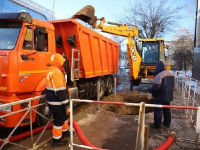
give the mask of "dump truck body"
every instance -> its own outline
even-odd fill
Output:
[[[80,50],[80,66],[79,77],[82,78],[88,78],[117,73],[118,71],[118,63],[119,47],[118,43],[115,42],[82,25],[76,21],[72,19],[67,19],[69,20],[62,20],[54,21],[52,22],[55,28],[55,32],[56,36],[61,36],[62,38],[63,46],[66,54],[66,58],[69,59],[70,65],[69,65],[71,68],[72,57],[71,59],[72,53],[72,49],[76,49]],[[67,41],[70,36],[74,36],[74,45],[70,45]],[[57,47],[57,51],[62,54],[62,48]]]

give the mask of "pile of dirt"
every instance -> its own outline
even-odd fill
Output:
[[[107,97],[104,97],[102,101],[110,101],[117,102],[134,103],[139,103],[144,102],[148,104],[152,104],[154,103],[153,99],[148,99],[148,94],[144,92],[135,93],[127,92],[118,92],[116,95],[116,97],[114,97],[114,94],[111,95]],[[102,105],[102,107],[108,111],[114,112],[117,113],[127,115],[138,115],[139,113],[139,107],[137,106],[133,106],[115,105],[110,104],[108,105]],[[152,112],[153,110],[153,108],[149,108],[149,107],[145,109],[145,113]]]

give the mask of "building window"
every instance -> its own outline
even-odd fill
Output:
[[[3,6],[1,2],[0,5],[0,12],[3,12]]]
[[[35,12],[38,10],[31,10],[31,8],[28,8],[21,5],[17,3],[13,2],[10,0],[0,0],[0,12],[22,12],[20,11],[24,10],[28,13],[30,13],[33,18],[36,18],[42,20],[47,20],[47,18],[42,14],[38,12]]]
[[[9,0],[3,0],[3,4],[8,7],[12,8],[12,2]]]
[[[13,12],[18,12],[18,4],[14,3],[13,2],[12,7]]]
[[[3,8],[4,12],[12,12],[12,8],[5,5],[3,5]]]

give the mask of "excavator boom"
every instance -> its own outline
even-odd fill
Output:
[[[133,89],[133,85],[139,85],[142,77],[143,79],[145,76],[145,66],[141,64],[142,60],[142,59],[136,48],[133,38],[138,37],[138,28],[136,27],[132,27],[124,24],[120,24],[111,22],[106,22],[105,18],[103,17],[98,19],[95,15],[94,16],[95,11],[94,7],[90,5],[84,7],[74,15],[73,14],[72,19],[79,19],[87,23],[96,29],[100,29],[102,32],[106,32],[107,33],[121,36],[126,37],[126,41],[128,53],[128,57],[130,70],[129,76],[130,74],[130,88],[131,92]],[[99,24],[96,23],[100,20]]]

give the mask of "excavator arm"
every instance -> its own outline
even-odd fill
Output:
[[[93,6],[89,5],[83,8],[74,15],[71,17],[74,19],[79,19],[87,23],[93,27],[95,29],[99,29],[103,32],[115,35],[126,37],[126,41],[128,53],[129,64],[130,70],[130,74],[129,72],[131,83],[130,85],[131,89],[132,92],[133,88],[134,82],[142,78],[139,75],[141,67],[141,63],[142,59],[137,50],[136,51],[136,47],[132,39],[138,36],[138,28],[125,25],[121,24],[114,23],[110,22],[106,22],[104,17],[97,19],[97,18],[94,14],[95,11],[94,10]],[[99,20],[100,22],[97,26],[97,22]],[[109,25],[104,25],[107,24]]]
[[[99,29],[103,32],[115,35],[117,35],[121,36],[126,37],[126,41],[128,53],[129,64],[130,70],[130,79],[132,80],[136,80],[139,78],[140,64],[142,60],[142,59],[139,54],[137,50],[136,49],[135,45],[132,38],[137,37],[138,35],[138,29],[135,27],[131,27],[126,25],[122,25],[110,22],[108,22],[106,23],[114,26],[105,25],[106,22],[104,18],[102,18],[98,20],[100,20],[100,23],[97,25],[93,26],[93,28],[98,29]]]

